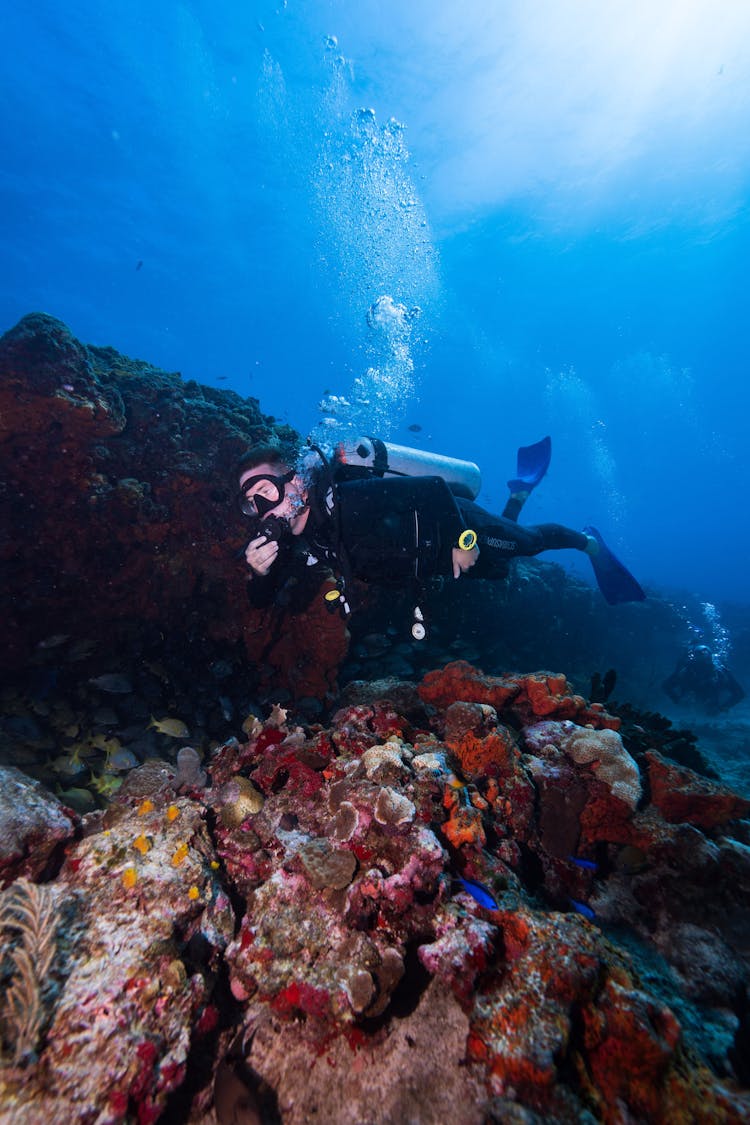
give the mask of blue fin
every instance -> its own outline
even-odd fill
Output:
[[[634,577],[609,549],[596,528],[589,526],[584,528],[584,533],[593,537],[600,547],[597,554],[589,556],[598,587],[608,604],[613,605],[621,603],[646,600],[646,595],[641,586]]]
[[[536,443],[526,447],[519,447],[517,455],[517,478],[509,481],[508,486],[512,493],[523,492],[530,492],[538,485],[545,475],[549,466],[551,457],[551,438],[547,436]]]

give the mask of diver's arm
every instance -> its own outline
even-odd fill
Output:
[[[723,685],[726,689],[728,693],[728,699],[725,705],[726,709],[733,707],[742,700],[746,696],[744,690],[732,674],[726,669],[725,676]]]
[[[469,551],[454,546],[452,549],[452,566],[454,579],[458,579],[461,575],[475,565],[479,557],[479,549],[476,545]]]

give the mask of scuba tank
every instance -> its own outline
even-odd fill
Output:
[[[414,477],[439,476],[445,481],[454,495],[473,501],[481,489],[481,472],[475,463],[381,441],[373,437],[360,437],[354,441],[340,443],[335,450],[334,461],[336,465],[355,470],[361,469],[380,476],[407,476]]]

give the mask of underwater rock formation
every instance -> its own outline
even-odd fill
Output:
[[[45,314],[30,314],[0,339],[0,470],[2,474],[0,561],[1,584],[0,609],[5,628],[0,667],[13,668],[28,663],[49,636],[100,637],[131,621],[150,622],[160,634],[186,634],[193,624],[212,639],[245,640],[251,660],[269,659],[269,625],[246,603],[244,566],[237,556],[243,544],[243,529],[234,494],[236,461],[251,445],[274,439],[291,450],[299,439],[290,428],[261,413],[257,400],[192,382],[106,348],[82,345],[62,323]],[[308,653],[306,676],[297,668],[296,694],[325,695],[342,655],[343,625],[335,637],[329,621],[327,634],[308,626],[299,630],[298,649]],[[330,638],[336,649],[329,657],[324,647]],[[288,653],[279,654],[282,669]]]
[[[35,312],[0,337],[0,613],[5,627],[0,667],[13,672],[38,665],[64,639],[66,661],[85,644],[98,644],[98,659],[124,653],[131,678],[147,663],[165,664],[173,682],[181,654],[190,656],[190,677],[205,681],[213,663],[235,662],[234,681],[222,692],[236,709],[261,699],[305,700],[312,714],[334,699],[338,682],[389,675],[413,680],[459,654],[488,669],[565,667],[579,691],[587,689],[592,676],[617,661],[619,697],[637,702],[674,666],[688,626],[670,601],[654,597],[636,606],[605,607],[597,592],[553,564],[519,559],[506,582],[447,582],[423,591],[428,634],[423,644],[412,643],[413,590],[356,590],[351,649],[345,624],[316,600],[304,614],[293,614],[281,605],[261,612],[248,605],[243,550],[245,530],[234,496],[235,462],[248,447],[272,438],[293,454],[300,436],[262,413],[256,399],[192,382],[106,348],[83,345],[58,319]],[[45,661],[45,673],[56,675],[60,664]],[[747,653],[747,643],[738,635],[738,651]],[[218,661],[213,648],[224,645]]]
[[[242,1108],[249,1120],[397,1125],[406,1120],[474,1125],[489,1121],[741,1123],[750,1119],[750,954],[750,826],[747,803],[682,767],[678,803],[668,805],[660,781],[663,760],[616,732],[617,718],[572,692],[564,676],[544,673],[497,678],[459,661],[431,673],[418,685],[394,681],[355,685],[328,725],[298,726],[280,706],[213,751],[200,774],[150,761],[131,771],[108,807],[73,823],[56,868],[45,872],[46,966],[21,978],[19,943],[26,942],[17,869],[9,872],[0,901],[4,983],[35,1008],[35,1021],[23,1032],[18,1005],[1,1004],[0,1120],[183,1122],[224,1125]],[[50,805],[50,847],[40,840],[37,820],[13,829],[53,856],[60,819]]]

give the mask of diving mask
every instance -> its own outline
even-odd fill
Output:
[[[287,484],[295,477],[295,470],[291,470],[282,475],[258,474],[250,477],[241,484],[238,498],[241,511],[248,516],[261,518],[280,504],[284,497]],[[267,482],[270,486],[269,495],[255,494],[249,496],[247,492],[261,482]]]

